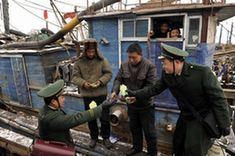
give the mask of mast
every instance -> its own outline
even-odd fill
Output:
[[[6,35],[7,33],[8,35],[10,30],[9,25],[9,5],[8,0],[2,0],[3,15],[4,27]]]

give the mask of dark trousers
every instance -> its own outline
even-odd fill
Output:
[[[128,108],[128,112],[130,123],[130,129],[132,134],[133,148],[137,150],[142,150],[143,146],[143,131],[146,139],[148,153],[153,155],[157,153],[157,146],[156,148],[157,141],[155,125],[155,118],[154,107],[150,107],[143,110],[139,110],[131,108]]]
[[[101,125],[101,136],[105,139],[109,138],[110,134],[110,130],[109,115],[109,109],[103,109],[102,114],[100,119]],[[88,121],[88,125],[90,132],[91,139],[98,139],[99,131],[98,124],[96,119],[89,122]],[[89,110],[89,104],[93,101],[95,101],[99,106],[106,98],[106,96],[100,96],[98,97],[94,97],[84,98],[85,110]]]
[[[207,153],[213,142],[211,140],[207,135],[204,128],[202,126],[200,122],[195,119],[191,119],[189,120],[180,115],[176,125],[176,128],[174,133],[173,142],[173,148],[175,155],[176,156],[206,156]]]

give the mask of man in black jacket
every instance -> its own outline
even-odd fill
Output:
[[[112,98],[116,97],[119,92],[119,88],[121,84],[126,85],[128,89],[135,90],[141,89],[149,85],[153,85],[153,84],[156,79],[156,70],[154,65],[147,59],[143,58],[142,54],[142,50],[139,44],[134,43],[129,46],[127,50],[128,56],[128,61],[123,63],[120,68],[118,73],[114,81],[112,92]],[[133,147],[131,151],[126,155],[133,155],[138,153],[142,151],[143,145],[143,130],[146,139],[147,145],[148,154],[152,156],[157,155],[156,142],[156,135],[155,124],[154,107],[150,98],[143,100],[139,100],[132,104],[128,106],[128,113],[130,121],[130,128],[132,135]]]

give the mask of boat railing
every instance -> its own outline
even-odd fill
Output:
[[[114,7],[115,6],[110,6],[105,9],[103,9],[103,12],[105,12],[120,11],[134,9],[134,10],[143,9],[149,9],[159,7],[167,7],[179,5],[201,5],[205,4],[207,5],[220,4],[224,4],[227,2],[224,0],[151,0],[143,2],[144,1],[140,0],[137,2],[133,3],[133,1],[129,0],[122,0]]]

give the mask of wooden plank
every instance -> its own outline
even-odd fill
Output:
[[[230,99],[234,99],[235,101],[235,89],[223,89],[224,93],[226,97],[226,98]]]
[[[11,58],[12,69],[13,73],[14,81],[16,88],[17,96],[19,104],[20,103],[24,105],[31,106],[30,97],[28,87],[28,83],[26,79],[26,74],[24,68],[24,66],[22,58]]]
[[[208,27],[207,34],[208,32],[207,37],[207,43],[215,43],[216,28],[217,22],[216,24],[217,20],[217,17],[215,16],[209,16],[208,19]]]
[[[225,96],[228,100],[231,100],[229,101],[233,104],[231,105],[235,105],[235,89],[223,89]]]
[[[17,96],[16,87],[14,83],[14,79],[13,74],[11,61],[9,57],[7,57],[1,58],[0,56],[0,85],[2,92],[3,97],[4,97],[8,100],[13,100],[17,101],[18,100]]]
[[[43,69],[40,57],[39,55],[28,55],[24,56],[26,68],[29,84],[29,85],[36,86],[44,86],[46,85],[44,69]]]
[[[207,37],[208,23],[208,12],[207,11],[203,11],[202,16],[202,23],[201,36],[201,40],[202,44],[203,42],[207,43]]]

